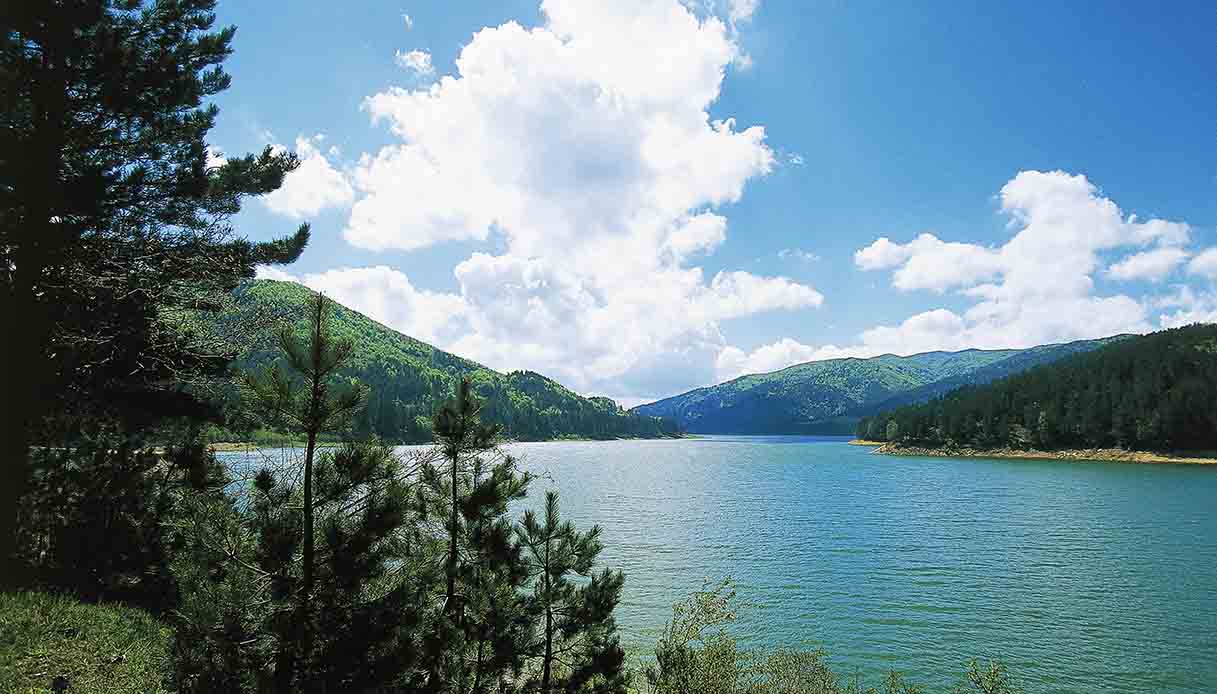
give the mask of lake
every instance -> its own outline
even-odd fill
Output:
[[[1001,657],[1029,692],[1205,692],[1217,690],[1217,466],[1155,465],[877,456],[838,437],[707,437],[683,440],[527,443],[509,446],[525,468],[541,475],[530,496],[535,503],[551,484],[560,490],[564,514],[583,528],[598,522],[604,529],[603,564],[626,570],[626,592],[617,617],[627,644],[650,645],[669,616],[671,603],[710,580],[731,576],[745,606],[732,630],[744,645],[823,646],[840,674],[860,673],[872,682],[891,667],[932,688],[955,682],[969,657]],[[235,463],[243,454],[222,455]]]

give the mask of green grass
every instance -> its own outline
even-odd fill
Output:
[[[164,692],[169,663],[170,629],[144,611],[110,604],[84,604],[70,597],[30,592],[14,594],[0,594],[0,691],[5,694],[53,692],[56,678],[72,693],[147,693]]]

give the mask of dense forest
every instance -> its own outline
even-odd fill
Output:
[[[529,370],[500,373],[397,332],[353,310],[334,303],[333,333],[360,346],[340,375],[359,380],[370,388],[369,400],[350,426],[356,436],[375,435],[390,442],[421,443],[432,440],[431,417],[437,407],[454,392],[463,377],[471,380],[476,396],[484,402],[482,416],[486,422],[501,426],[506,438],[531,441],[570,437],[598,439],[677,436],[676,425],[659,418],[626,412],[609,398],[580,396],[554,381]],[[219,318],[218,330],[237,343],[238,356],[232,367],[237,371],[259,368],[276,359],[275,327],[285,321],[300,327],[313,292],[296,283],[253,279],[234,290],[233,300]],[[270,426],[243,409],[235,386],[219,387],[219,400],[228,431],[212,435],[242,438],[254,427]]]
[[[1042,346],[1021,350],[968,350],[957,352],[931,352],[903,357],[889,354],[867,359],[849,358],[808,362],[770,373],[749,375],[634,408],[636,413],[669,418],[691,433],[772,434],[851,434],[861,417],[906,404],[925,401],[964,385],[982,384],[1122,338],[1118,337]]]
[[[1195,325],[1127,339],[982,386],[965,387],[927,403],[899,408],[861,420],[856,431],[860,438],[928,446],[1010,447],[1019,449],[1116,448],[1164,451],[1217,450],[1217,325]]]

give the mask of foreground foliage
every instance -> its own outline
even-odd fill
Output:
[[[167,692],[171,669],[170,628],[143,611],[114,605],[83,604],[70,597],[27,592],[0,595],[0,681],[14,691],[47,691],[66,684],[67,691],[135,693]],[[734,619],[729,582],[698,591],[674,606],[674,615],[656,645],[653,658],[631,673],[621,671],[618,683],[633,681],[632,693],[661,694],[929,694],[893,671],[874,686],[865,686],[856,679],[841,679],[831,670],[825,652],[782,649],[758,652],[741,650],[723,628]],[[425,691],[423,684],[374,685],[374,674],[397,662],[384,660],[384,649],[347,651],[326,670],[300,685],[299,691],[361,691],[404,692]],[[972,662],[950,694],[1018,694],[1020,690],[1003,664]],[[492,689],[441,689],[445,691],[573,692],[624,691],[615,684],[606,688],[607,679],[598,679],[599,686],[556,686],[546,689],[535,680],[513,684],[504,682]],[[253,684],[238,680],[193,681],[177,691],[259,691]],[[215,637],[204,636],[191,654],[196,664],[224,655],[214,651]],[[367,625],[378,634],[385,621],[372,619]],[[367,618],[368,614],[342,612],[342,618]],[[406,650],[418,644],[395,642],[392,647]],[[346,663],[356,663],[370,672],[354,672]],[[364,649],[374,639],[363,638],[354,647]],[[180,666],[184,654],[180,650],[175,654]]]
[[[146,612],[114,604],[84,604],[72,597],[32,592],[0,594],[0,687],[6,692],[68,691],[89,694],[153,694],[166,691],[171,634],[169,628]]]
[[[310,238],[307,224],[293,236],[257,244],[236,236],[230,222],[246,199],[274,191],[298,164],[296,156],[270,150],[220,162],[210,155],[206,140],[219,111],[205,102],[229,87],[230,79],[220,66],[229,55],[235,28],[213,30],[215,0],[47,0],[3,4],[0,43],[0,241],[0,313],[13,328],[6,333],[0,365],[0,390],[16,405],[0,411],[0,563],[14,559],[16,503],[29,479],[28,447],[72,437],[79,418],[106,415],[137,428],[173,412],[197,417],[200,404],[179,385],[220,374],[229,360],[208,321],[188,318],[212,315],[238,281],[253,276],[256,264],[292,262]],[[19,566],[0,565],[0,581],[17,581]]]
[[[531,478],[498,448],[500,428],[481,422],[481,406],[467,380],[434,415],[435,448],[401,458],[379,442],[350,443],[321,453],[313,470],[316,436],[350,415],[364,399],[360,384],[339,385],[334,373],[356,351],[352,342],[335,338],[326,300],[318,294],[313,301],[307,341],[299,343],[290,329],[281,332],[280,347],[293,371],[276,370],[248,379],[246,392],[262,409],[281,413],[309,442],[301,464],[258,471],[244,498],[198,497],[174,528],[174,573],[181,587],[175,646],[177,685],[184,691],[412,691],[469,693],[543,691],[624,692],[626,679],[612,615],[624,580],[619,572],[590,573],[600,549],[597,527],[584,534],[559,521],[556,496],[549,496],[544,528],[529,514],[518,528],[509,517],[509,504],[524,499]],[[591,576],[591,585],[578,589],[568,582],[570,573]]]
[[[927,690],[909,682],[898,672],[890,671],[877,686],[867,686],[857,678],[842,679],[831,670],[825,651],[782,648],[766,651],[750,651],[741,649],[725,627],[737,617],[732,605],[736,595],[729,579],[715,585],[708,585],[673,606],[673,614],[656,645],[652,659],[642,665],[642,690],[648,694],[848,694],[927,694]],[[973,660],[960,682],[951,690],[953,694],[1017,694],[1021,692],[1003,665],[994,662],[984,667]]]
[[[1162,451],[1217,450],[1217,334],[1217,325],[1195,325],[1128,339],[980,387],[964,388],[926,404],[897,409],[860,422],[857,431],[860,438],[930,446],[1008,447],[1017,449],[1112,448]]]
[[[184,542],[172,565],[182,588],[182,603],[176,613],[175,663],[177,685],[182,692],[299,691],[372,691],[396,682],[420,649],[415,630],[428,608],[427,587],[434,584],[436,572],[415,556],[404,534],[409,516],[410,491],[403,479],[406,471],[389,449],[374,443],[352,444],[322,454],[317,462],[315,503],[317,550],[311,588],[305,593],[303,562],[304,526],[300,511],[301,491],[290,470],[259,472],[244,498],[196,504],[175,529]]]
[[[169,569],[175,541],[165,533],[165,525],[174,519],[188,499],[221,498],[226,476],[212,453],[187,431],[181,433],[182,443],[158,448],[100,425],[89,431],[75,447],[55,449],[44,448],[31,451],[31,480],[18,508],[18,561],[28,584],[46,590],[70,592],[89,602],[121,601],[161,614],[176,606],[177,588]]]

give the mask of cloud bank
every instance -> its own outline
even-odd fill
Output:
[[[1156,219],[1144,221],[1125,215],[1084,176],[1058,172],[1022,171],[1004,185],[999,194],[1000,210],[1009,218],[1013,236],[1000,247],[942,241],[927,233],[903,245],[882,237],[855,254],[856,265],[863,271],[892,270],[892,286],[899,290],[955,291],[974,303],[961,314],[942,308],[913,316],[896,326],[880,326],[864,332],[858,350],[906,353],[934,349],[1022,347],[1038,344],[1099,337],[1122,332],[1144,332],[1164,323],[1160,315],[1155,322],[1152,303],[1121,293],[1098,292],[1094,278],[1110,256],[1118,257],[1103,274],[1116,281],[1164,281],[1187,260],[1191,228],[1185,223]]]
[[[456,292],[418,289],[402,271],[386,266],[338,268],[297,277],[268,269],[263,275],[301,281],[401,331],[501,370],[525,368],[543,372],[584,393],[606,394],[628,405],[717,381],[816,359],[972,348],[1009,348],[1135,332],[1217,318],[1217,248],[1191,250],[1192,230],[1186,223],[1127,215],[1084,176],[1060,171],[1019,171],[998,193],[999,212],[1009,220],[1010,237],[996,246],[945,240],[927,231],[906,242],[883,236],[853,254],[858,271],[889,274],[893,289],[947,299],[952,303],[862,331],[850,345],[809,345],[787,336],[749,350],[730,344],[722,332],[726,322],[770,311],[804,311],[822,306],[826,297],[805,282],[727,268],[708,273],[704,265],[732,236],[727,210],[757,180],[783,165],[803,165],[803,156],[775,154],[762,127],[708,115],[728,75],[749,65],[737,28],[753,19],[758,0],[732,0],[718,17],[698,3],[671,0],[544,0],[540,27],[511,22],[479,30],[460,51],[454,73],[438,76],[426,51],[397,52],[396,63],[429,84],[385,89],[362,103],[372,123],[386,127],[398,140],[340,170],[321,150],[322,135],[295,140],[303,163],[265,203],[277,213],[300,218],[331,207],[350,209],[341,236],[353,246],[372,251],[411,251],[451,242],[472,242],[480,248],[452,268]],[[777,257],[808,267],[820,257],[806,249],[786,248]],[[1134,282],[1143,289],[1138,299],[1120,288]],[[1208,280],[1207,290],[1182,284]]]
[[[812,286],[781,276],[762,276],[730,268],[708,274],[698,263],[728,240],[728,220],[719,210],[740,199],[746,186],[779,166],[761,125],[739,126],[732,118],[712,119],[708,113],[728,73],[743,54],[730,23],[748,20],[757,3],[733,3],[729,18],[697,13],[676,0],[602,3],[583,0],[546,0],[541,7],[545,23],[533,28],[510,22],[478,31],[456,58],[456,71],[423,88],[396,87],[368,97],[363,106],[374,123],[386,126],[400,141],[362,156],[350,172],[350,214],[342,237],[363,249],[408,251],[453,241],[494,241],[501,253],[475,252],[453,269],[459,293],[420,292],[401,271],[386,267],[344,268],[297,278],[394,327],[500,369],[527,368],[546,373],[583,392],[598,392],[634,402],[712,379],[719,354],[728,347],[720,329],[723,322],[767,311],[815,308],[825,300]],[[308,213],[304,200],[289,194],[267,204],[284,213]],[[316,167],[302,167],[284,187],[291,192],[321,178]],[[432,66],[414,51],[397,56],[403,66],[418,73]],[[322,201],[341,197],[328,187]]]

